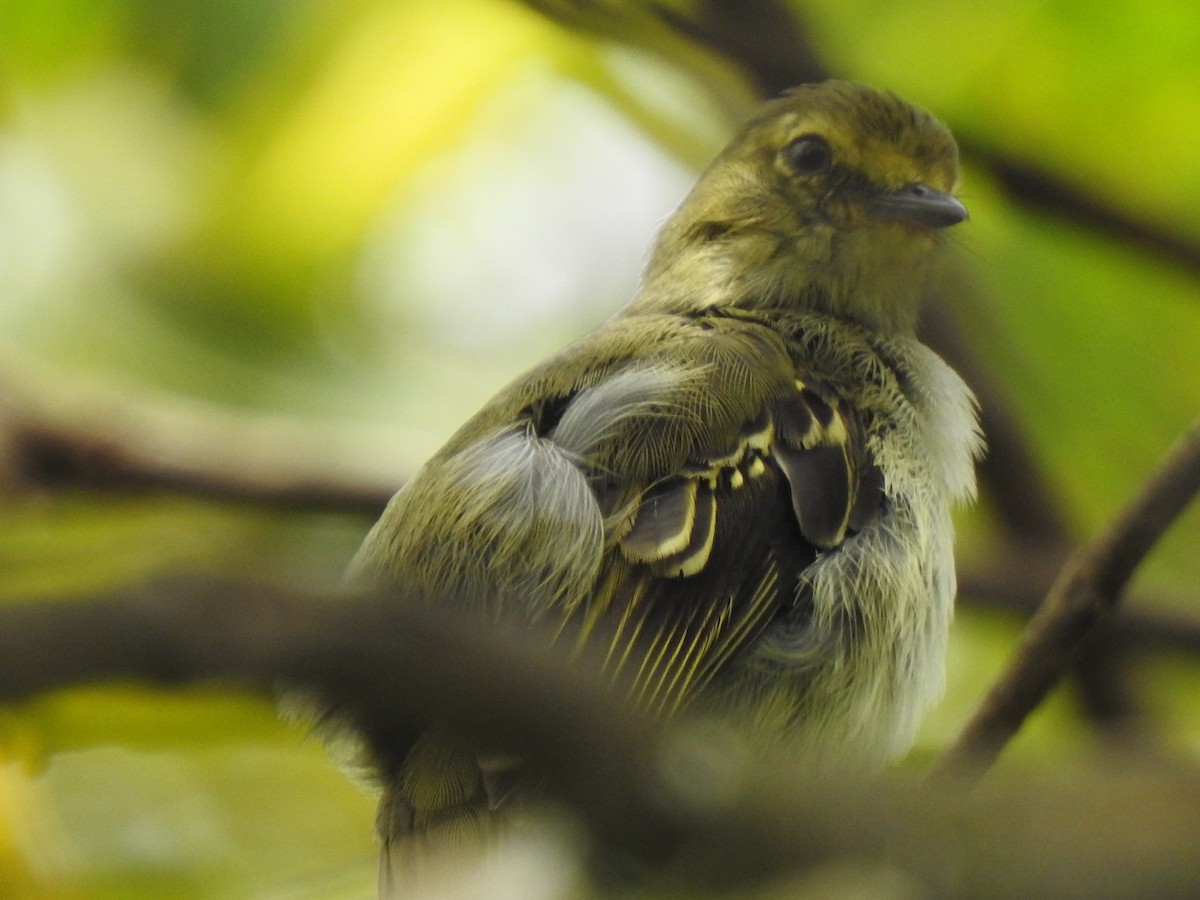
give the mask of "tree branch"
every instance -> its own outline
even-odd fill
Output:
[[[399,485],[393,475],[384,475],[381,464],[366,461],[361,437],[318,427],[264,416],[250,418],[179,402],[168,406],[94,389],[33,387],[10,372],[0,372],[0,489],[14,491],[79,487],[107,490],[160,490],[218,500],[306,512],[353,512],[376,517]]]
[[[1041,552],[1036,548],[1021,547],[1002,553],[985,563],[961,566],[958,575],[959,603],[969,608],[1009,611],[1026,619],[1037,612],[1065,561],[1060,555]],[[1169,650],[1200,656],[1200,619],[1163,611],[1185,607],[1185,598],[1154,594],[1130,593],[1127,605],[1114,611],[1112,621],[1115,635],[1125,647],[1160,651]]]
[[[982,774],[1076,658],[1081,643],[1099,622],[1111,615],[1129,578],[1149,550],[1200,489],[1200,421],[1179,442],[1134,499],[1105,530],[1069,559],[1039,610],[1029,624],[1011,662],[958,739],[939,762],[938,770]]]
[[[1200,244],[1193,238],[1184,237],[1146,218],[1122,209],[1066,180],[1056,173],[1028,160],[1019,159],[998,151],[983,141],[967,135],[959,135],[959,142],[965,156],[987,169],[1016,203],[1085,228],[1122,247],[1134,248],[1150,256],[1175,266],[1194,276],[1200,276]]]
[[[682,15],[664,3],[650,3],[660,19],[695,42],[710,48],[745,69],[761,97],[771,97],[799,84],[822,81],[829,75],[801,18],[787,4],[771,0],[702,0],[693,6],[692,17]]]
[[[571,795],[602,808],[605,804],[587,773],[600,779],[633,781],[656,733],[653,726],[633,716],[579,666],[568,664],[540,634],[501,628],[450,612],[454,607],[407,601],[390,592],[311,593],[256,584],[195,578],[178,578],[96,598],[0,606],[0,701],[17,701],[41,692],[92,682],[131,680],[166,687],[212,680],[273,694],[282,684],[315,690],[347,713],[369,733],[386,733],[395,722],[421,723],[442,717],[465,724],[495,747],[573,763],[559,774]]]
[[[510,632],[435,608],[382,594],[318,595],[245,584],[179,580],[104,598],[0,607],[0,699],[12,702],[42,691],[100,680],[137,680],[165,686],[211,680],[271,692],[281,683],[307,686],[342,701],[363,723],[420,723],[445,716],[486,745],[518,752],[547,776],[550,792],[588,824],[603,871],[631,871],[667,890],[718,890],[766,884],[828,863],[888,873],[924,896],[1183,896],[1200,880],[1200,782],[1195,773],[1071,779],[1056,772],[1052,783],[1007,784],[963,798],[944,784],[934,788],[888,781],[814,785],[790,760],[744,743],[711,722],[688,717],[670,726],[636,713],[578,665],[568,665],[535,631]],[[1069,833],[1071,841],[1047,839]]]

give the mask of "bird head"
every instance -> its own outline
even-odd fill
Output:
[[[646,285],[666,303],[698,308],[728,304],[747,307],[821,309],[881,330],[911,330],[930,266],[945,228],[967,219],[967,208],[953,195],[958,179],[958,152],[950,132],[932,116],[892,95],[854,83],[831,81],[798,88],[770,103],[747,124],[711,164],[661,234],[647,272]]]

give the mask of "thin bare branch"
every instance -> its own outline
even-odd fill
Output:
[[[1079,550],[1066,564],[1037,614],[1033,617],[1008,667],[957,740],[939,762],[939,771],[982,774],[1074,661],[1082,643],[1099,622],[1111,616],[1131,575],[1149,550],[1200,489],[1200,421],[1178,443],[1132,501],[1103,532]]]
[[[692,17],[683,15],[664,3],[651,3],[658,17],[680,33],[728,58],[748,73],[761,97],[771,97],[799,84],[822,81],[828,77],[828,69],[821,60],[802,20],[788,4],[770,0],[702,0],[693,6]]]
[[[0,488],[10,491],[71,487],[124,491],[153,489],[220,500],[297,511],[355,512],[375,516],[398,486],[396,477],[384,474],[385,453],[376,452],[373,464],[361,448],[372,443],[346,425],[338,430],[263,415],[243,416],[179,400],[169,404],[79,385],[32,386],[32,379],[18,379],[12,371],[0,373]]]
[[[970,563],[960,568],[958,575],[960,605],[965,608],[1008,611],[1027,619],[1037,611],[1065,560],[1061,554],[1040,552],[1037,548],[1015,548],[1001,551],[985,563]],[[1169,650],[1200,656],[1200,619],[1167,611],[1185,607],[1184,597],[1137,591],[1129,594],[1125,605],[1115,611],[1112,620],[1114,635],[1122,645],[1131,649],[1158,651]]]
[[[970,136],[959,135],[959,142],[966,156],[987,168],[1016,203],[1083,227],[1123,247],[1133,248],[1181,269],[1194,276],[1200,276],[1200,244],[1195,237],[1183,236],[1146,217],[1121,208],[1031,161],[1016,158]]]

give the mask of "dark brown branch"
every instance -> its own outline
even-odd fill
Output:
[[[693,6],[692,17],[684,16],[665,4],[652,4],[658,17],[680,33],[728,58],[747,72],[760,96],[771,97],[799,84],[822,81],[829,77],[827,69],[820,59],[800,17],[787,4],[769,0],[703,0]]]
[[[372,732],[386,732],[394,722],[421,723],[440,716],[464,723],[494,746],[561,762],[553,773],[568,793],[605,815],[607,802],[596,782],[638,782],[657,728],[629,712],[577,666],[569,666],[546,642],[502,629],[387,594],[315,594],[251,584],[195,579],[178,579],[104,597],[0,606],[0,701],[18,701],[40,692],[98,681],[136,681],[165,687],[212,680],[273,693],[281,684],[309,688],[329,698]],[[631,839],[650,841],[651,834],[636,834]]]
[[[959,142],[966,156],[985,167],[1017,203],[1088,229],[1120,246],[1136,249],[1147,255],[1176,266],[1195,276],[1200,276],[1200,243],[1194,238],[1184,237],[1144,217],[1122,209],[1035,163],[1002,153],[986,143],[960,134]]]
[[[141,400],[76,388],[32,389],[0,374],[0,489],[17,492],[32,489],[81,488],[128,491],[152,489],[294,511],[356,512],[369,516],[377,516],[397,486],[391,478],[371,473],[371,466],[349,462],[357,447],[352,440],[312,426],[235,415],[193,405],[162,408]]]
[[[958,770],[978,773],[986,769],[1076,658],[1080,645],[1098,623],[1111,615],[1128,580],[1149,550],[1200,489],[1200,423],[1196,424],[1180,441],[1134,499],[1105,530],[1071,558],[1052,587],[1040,611],[1033,617],[1009,666],[950,750],[941,758],[941,771]]]
[[[1036,613],[1064,560],[1059,554],[1047,554],[1027,548],[1005,552],[986,564],[969,564],[959,569],[959,602],[963,607],[1008,611],[1025,619]],[[1112,620],[1115,636],[1123,646],[1131,649],[1161,651],[1168,650],[1200,656],[1200,619],[1162,611],[1185,606],[1182,598],[1135,593],[1129,595],[1127,605],[1115,611]]]

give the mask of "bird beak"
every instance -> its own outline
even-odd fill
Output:
[[[942,228],[957,224],[968,218],[968,210],[958,199],[949,194],[916,182],[901,189],[877,195],[873,204],[874,211],[884,217],[908,222],[932,228]]]

